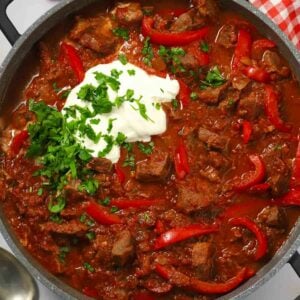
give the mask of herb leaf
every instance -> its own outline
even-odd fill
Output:
[[[113,34],[118,37],[120,37],[127,41],[129,40],[129,33],[128,29],[122,28],[117,28],[113,29]]]

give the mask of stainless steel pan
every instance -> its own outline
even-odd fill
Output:
[[[13,47],[0,68],[0,108],[7,104],[10,98],[6,96],[9,89],[13,88],[14,82],[14,76],[27,55],[37,41],[54,26],[58,24],[67,16],[90,4],[102,0],[64,0],[44,15],[20,37],[17,31],[7,17],[6,12],[7,5],[13,0],[0,0],[0,27],[12,45]],[[299,219],[290,234],[288,239],[275,255],[270,262],[263,267],[256,275],[231,293],[221,297],[222,300],[229,299],[242,299],[262,285],[274,275],[285,263],[289,262],[300,277],[300,256],[296,251],[300,246],[300,221]],[[275,41],[283,55],[287,60],[298,80],[300,83],[300,52],[293,46],[285,35],[264,15],[244,0],[220,0],[221,4],[224,9],[229,9],[238,12],[255,24],[260,31],[266,36]],[[16,256],[25,266],[35,278],[42,282],[48,288],[64,299],[89,299],[65,284],[40,266],[36,260],[30,256],[20,243],[11,229],[0,208],[0,230],[8,244]]]

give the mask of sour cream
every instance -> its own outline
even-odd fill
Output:
[[[167,124],[166,115],[160,104],[164,102],[170,102],[175,99],[179,92],[179,84],[177,80],[170,79],[169,76],[165,78],[147,74],[144,70],[132,64],[128,63],[124,65],[118,60],[108,64],[100,64],[90,69],[86,72],[84,80],[71,91],[63,109],[63,114],[69,108],[75,105],[94,111],[90,102],[79,99],[78,93],[84,85],[88,85],[99,86],[95,76],[96,71],[111,77],[111,71],[116,70],[120,73],[118,80],[120,84],[118,91],[115,91],[109,87],[108,89],[109,101],[114,102],[117,96],[124,96],[128,90],[133,90],[135,99],[140,99],[139,103],[144,105],[145,111],[148,118],[143,117],[137,103],[125,101],[118,107],[114,106],[111,112],[98,115],[92,119],[100,119],[99,124],[92,124],[88,118],[85,122],[92,127],[96,134],[109,135],[116,138],[120,132],[126,136],[126,142],[150,142],[151,136],[165,133]],[[96,143],[85,136],[83,137],[76,133],[76,137],[78,141],[82,146],[91,151],[92,156],[98,157],[99,152],[106,148],[107,142],[102,138]],[[115,163],[120,159],[120,145],[114,144],[111,150],[104,156],[108,159]],[[67,121],[69,122],[75,119],[69,116]],[[75,120],[79,117],[77,114]]]

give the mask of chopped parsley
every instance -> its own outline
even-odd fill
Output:
[[[191,100],[195,101],[196,100],[198,99],[198,94],[196,92],[192,92],[190,95]]]
[[[64,208],[66,204],[66,201],[64,197],[60,196],[53,200],[52,198],[51,198],[48,204],[48,208],[51,213],[60,213]]]
[[[95,272],[94,266],[93,268],[88,262],[84,262],[83,267],[87,270],[92,273]]]
[[[39,188],[37,192],[37,194],[38,196],[42,196],[43,192],[43,188]]]
[[[108,124],[107,131],[110,133],[113,127],[113,122],[117,120],[116,118],[111,118],[108,120]]]
[[[117,28],[113,29],[113,34],[118,37],[122,38],[127,41],[129,40],[129,33],[128,29],[122,28]]]
[[[154,142],[151,142],[147,144],[139,143],[138,142],[138,147],[141,152],[147,155],[149,155],[153,152],[154,146]]]
[[[96,235],[95,236],[95,232],[91,231],[91,232],[86,233],[86,237],[90,240],[94,240]]]
[[[180,72],[184,72],[185,70],[181,63],[181,57],[185,56],[186,53],[184,49],[180,47],[176,47],[168,48],[164,46],[160,46],[158,53],[163,60],[169,65],[171,65],[171,69],[172,73]]]
[[[110,153],[114,145],[114,141],[113,136],[109,135],[104,135],[104,141],[106,142],[106,146],[103,150],[99,151],[98,156],[99,157],[104,157],[109,153]]]
[[[119,211],[119,210],[116,206],[112,206],[110,210],[112,212],[110,213],[115,213]]]
[[[127,71],[130,76],[134,76],[136,73],[137,72],[133,69],[129,70],[127,70]]]
[[[82,191],[86,191],[88,194],[93,195],[96,193],[99,187],[99,183],[96,179],[90,178],[84,181],[79,185],[78,190],[82,192]]]
[[[126,135],[120,132],[118,132],[118,134],[116,138],[116,141],[117,145],[121,145],[125,143],[127,137],[126,136]]]
[[[126,55],[122,53],[120,53],[118,57],[119,61],[124,65],[126,65],[128,62]]]
[[[173,99],[171,102],[172,105],[175,110],[177,110],[179,107],[179,101],[177,99]]]
[[[218,87],[224,84],[226,81],[225,79],[220,72],[220,71],[217,66],[216,66],[209,70],[204,81],[201,81],[202,85],[201,84],[200,88],[204,89],[207,87]]]
[[[57,86],[57,82],[53,82],[52,87],[56,94],[57,93],[58,94],[62,89]]]
[[[143,48],[142,49],[143,61],[146,65],[150,66],[152,65],[152,61],[154,56],[154,54],[152,46],[150,42],[150,38],[148,37],[147,37],[144,42]]]
[[[202,41],[200,45],[201,50],[206,53],[208,53],[210,49],[208,43],[204,41]]]
[[[102,205],[105,206],[109,206],[111,201],[109,197],[105,197],[101,202]]]
[[[61,247],[59,249],[59,253],[58,257],[61,262],[64,263],[67,255],[70,251],[70,248],[66,246]]]
[[[154,122],[154,121],[150,119],[150,118],[147,114],[147,112],[145,104],[141,103],[140,101],[141,99],[137,100],[135,100],[135,104],[136,103],[138,107],[136,109],[133,105],[131,106],[134,110],[139,111],[140,115],[146,120],[149,121]]]
[[[124,167],[129,166],[130,168],[134,168],[135,166],[135,159],[134,155],[130,154],[132,155],[127,155],[126,159],[124,161],[123,165]]]

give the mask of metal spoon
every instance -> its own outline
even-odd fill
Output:
[[[14,256],[4,249],[0,248],[0,300],[37,300],[39,296],[38,288],[36,282],[30,274],[26,269]]]

